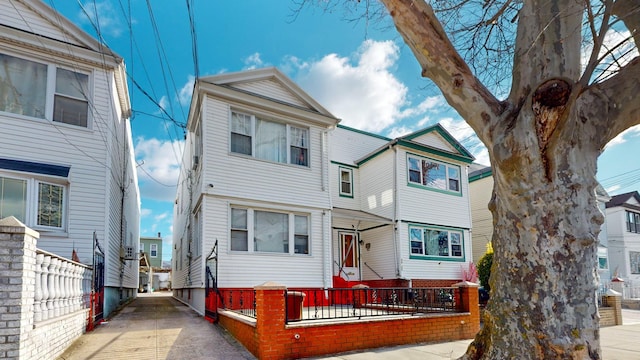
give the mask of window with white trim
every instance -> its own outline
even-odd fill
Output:
[[[352,169],[340,167],[339,169],[340,175],[340,186],[339,195],[345,197],[353,197],[353,171]]]
[[[280,163],[285,163],[309,167],[309,129],[272,121],[247,114],[231,111],[230,152],[251,156],[260,159]]]
[[[51,64],[45,64],[0,53],[0,111],[10,112],[15,114],[61,122],[82,127],[88,127],[89,100],[89,75],[84,73],[61,68]]]
[[[271,211],[248,208],[238,208],[232,207],[230,223],[230,249],[234,251],[295,254],[309,254],[309,215],[296,213]]]
[[[0,218],[4,218],[8,216],[13,216],[28,226],[34,227],[40,230],[63,230],[65,227],[66,215],[66,196],[67,189],[66,185],[43,180],[39,178],[17,177],[0,174]]]
[[[157,257],[158,249],[158,244],[150,244],[150,255],[152,258],[156,258]]]
[[[459,193],[461,182],[461,172],[459,166],[446,163],[413,155],[407,156],[408,180],[409,183],[423,186],[428,188]]]
[[[599,247],[597,252],[598,256],[598,268],[601,270],[608,270],[609,266],[608,265],[608,252],[607,248]]]
[[[630,212],[632,211],[626,211],[627,222],[627,231],[636,233],[640,233],[640,213]]]
[[[410,249],[412,256],[423,256],[443,258],[464,259],[463,235],[462,231],[437,227],[433,227],[409,225]]]

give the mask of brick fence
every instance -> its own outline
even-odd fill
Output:
[[[80,303],[71,304],[69,295],[81,294],[70,289],[77,290],[70,286],[72,277],[58,268],[61,262],[65,263],[65,272],[71,262],[77,269],[84,266],[58,257],[54,261],[57,265],[54,273],[50,275],[52,280],[51,287],[59,292],[49,294],[52,316],[46,320],[36,319],[37,312],[42,319],[41,312],[48,304],[36,303],[37,299],[42,302],[41,284],[42,276],[42,254],[38,260],[36,246],[39,234],[12,217],[0,220],[0,359],[54,359],[85,331],[89,310],[82,307]],[[81,282],[75,282],[76,285],[81,286]]]
[[[290,325],[285,324],[285,286],[273,283],[266,283],[256,287],[256,319],[250,319],[228,311],[220,311],[219,316],[219,323],[257,357],[264,360],[291,359],[316,356],[362,349],[427,342],[441,342],[472,338],[479,331],[479,313],[477,285],[469,283],[453,284],[460,289],[460,313],[432,314],[378,318],[339,320],[327,322],[304,321]]]

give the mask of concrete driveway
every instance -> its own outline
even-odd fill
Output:
[[[62,360],[73,360],[106,359],[110,360],[125,359],[133,360],[188,359],[232,359],[255,359],[255,357],[239,344],[222,329],[206,321],[190,308],[172,298],[170,292],[156,292],[149,294],[139,294],[138,298],[124,308],[109,321],[100,325],[92,332],[84,334],[57,359]]]

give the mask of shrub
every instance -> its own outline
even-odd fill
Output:
[[[487,246],[487,251],[480,259],[477,266],[478,274],[481,286],[488,291],[490,291],[489,279],[493,260],[493,250],[490,242]]]

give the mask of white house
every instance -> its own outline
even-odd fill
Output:
[[[94,236],[105,253],[104,292],[104,316],[108,314],[122,301],[135,295],[138,279],[138,264],[127,259],[136,255],[139,231],[139,197],[129,121],[130,105],[123,60],[40,0],[15,0],[0,3],[0,188],[0,219],[12,215],[40,233],[38,248],[71,258],[74,249],[82,263],[94,264]]]
[[[207,264],[219,288],[250,288],[272,280],[292,288],[325,288],[344,285],[346,281],[359,281],[375,286],[447,286],[461,279],[461,269],[471,259],[470,226],[467,166],[474,158],[439,125],[396,139],[391,139],[338,125],[338,120],[277,69],[267,68],[200,78],[196,83],[189,116],[185,150],[174,211],[173,287],[175,296],[203,313]]]
[[[617,276],[625,280],[627,283],[637,287],[640,283],[640,194],[636,191],[613,196],[610,201],[606,203],[606,221],[609,246],[608,252],[610,264],[609,264],[612,274],[617,272]]]

